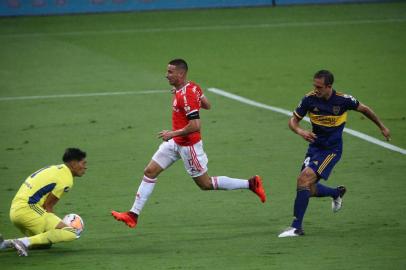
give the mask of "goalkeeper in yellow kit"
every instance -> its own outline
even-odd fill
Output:
[[[28,247],[37,246],[48,246],[60,242],[71,241],[77,239],[78,235],[75,229],[64,224],[60,218],[53,213],[53,208],[63,195],[70,190],[73,185],[73,177],[81,177],[86,172],[86,153],[76,148],[67,148],[63,156],[63,164],[45,167],[31,174],[23,183],[12,201],[10,212],[10,220],[26,237],[15,239],[4,240],[0,235],[0,249],[15,248],[20,256],[28,256]]]

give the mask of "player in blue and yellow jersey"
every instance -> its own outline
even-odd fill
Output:
[[[10,212],[10,216],[11,222],[27,237],[9,240],[4,240],[0,239],[0,248],[4,249],[9,248],[15,248],[20,256],[28,256],[28,247],[35,246],[48,246],[58,242],[71,241],[78,238],[76,231],[72,228],[63,223],[61,219],[53,213],[53,208],[63,195],[69,191],[73,185],[73,177],[81,177],[86,172],[86,153],[76,148],[67,148],[63,156],[63,164],[44,167],[30,175],[23,183],[12,201]]]
[[[335,188],[331,188],[321,184],[318,180],[322,179],[327,180],[335,164],[340,160],[342,151],[342,135],[346,121],[348,110],[354,110],[362,113],[377,125],[386,139],[390,140],[390,132],[374,112],[368,107],[358,101],[352,96],[336,92],[332,87],[334,81],[334,77],[332,73],[326,70],[321,70],[315,74],[313,80],[314,90],[304,97],[294,112],[292,117],[289,121],[289,128],[310,143],[300,173],[297,179],[297,192],[294,204],[294,219],[290,227],[281,233],[278,237],[288,237],[304,235],[302,224],[303,219],[310,197],[332,197],[332,208],[333,212],[340,211],[342,204],[342,199],[346,191],[345,186],[339,186]],[[312,123],[312,131],[305,130],[300,127],[299,123],[307,113]]]

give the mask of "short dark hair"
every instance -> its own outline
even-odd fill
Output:
[[[80,161],[86,158],[86,152],[83,151],[77,148],[67,148],[62,158],[63,162],[68,163],[66,162],[75,161]]]
[[[178,68],[182,69],[186,71],[188,71],[188,65],[185,60],[181,59],[175,59],[173,60],[172,60],[167,64],[172,65],[173,65],[177,67]]]
[[[323,78],[324,80],[324,85],[332,85],[334,82],[334,77],[332,73],[330,71],[326,70],[321,70],[317,72],[316,72],[314,76],[314,78]]]

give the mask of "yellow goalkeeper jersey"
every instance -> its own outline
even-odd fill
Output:
[[[28,177],[21,186],[15,196],[12,202],[12,207],[27,206],[27,204],[36,204],[43,205],[48,195],[51,193],[59,199],[63,196],[63,194],[69,191],[73,185],[73,176],[69,168],[64,164],[54,165],[43,168],[35,172]]]

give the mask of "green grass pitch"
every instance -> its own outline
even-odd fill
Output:
[[[201,192],[185,172],[180,161],[161,175],[154,192],[143,211],[138,227],[134,231],[113,220],[109,210],[127,210],[131,205],[145,166],[160,143],[156,136],[160,130],[170,128],[170,93],[164,93],[4,101],[4,97],[34,96],[170,89],[164,76],[167,62],[174,57],[184,57],[190,64],[190,77],[204,88],[215,87],[270,105],[293,110],[302,96],[310,90],[313,72],[323,68],[331,69],[336,77],[335,88],[351,94],[374,109],[392,131],[393,144],[406,149],[406,45],[406,3],[381,4],[339,5],[228,9],[91,15],[8,18],[0,18],[0,232],[6,237],[21,236],[8,219],[11,199],[26,176],[45,165],[59,163],[64,147],[81,146],[88,154],[88,170],[85,176],[76,180],[73,189],[55,208],[59,216],[72,212],[79,213],[87,225],[81,239],[72,243],[60,244],[46,250],[32,250],[28,258],[18,258],[14,251],[0,253],[1,269],[276,269],[406,269],[406,263],[406,177],[406,156],[344,134],[344,155],[327,183],[332,186],[343,184],[348,188],[342,211],[336,214],[331,212],[329,199],[311,199],[304,223],[306,236],[298,239],[278,239],[277,234],[291,222],[296,179],[307,145],[288,129],[286,116],[250,106],[207,92],[214,109],[202,113],[203,135],[211,175],[226,175],[246,178],[254,174],[262,174],[270,201],[263,205],[250,191]],[[349,116],[348,127],[378,138],[382,138],[376,126],[353,111]]]

